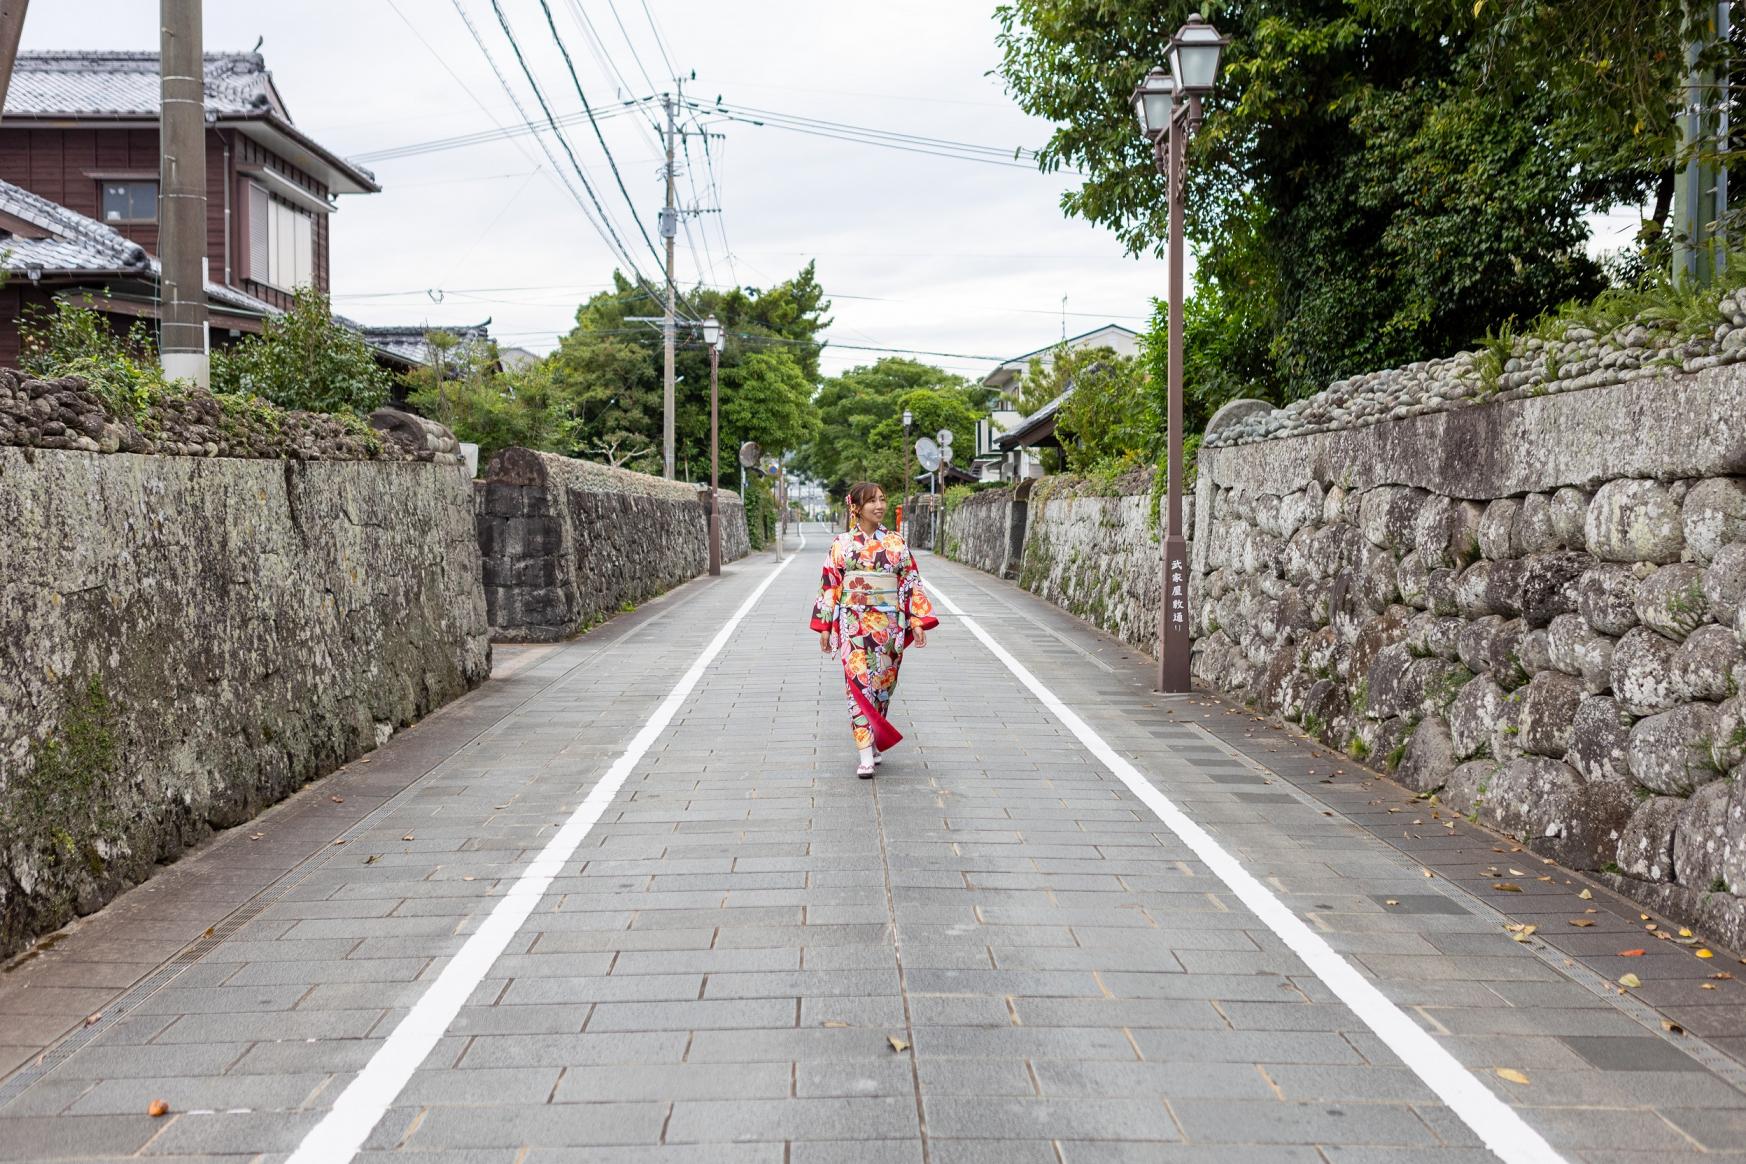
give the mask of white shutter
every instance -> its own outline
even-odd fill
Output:
[[[296,288],[311,285],[313,268],[313,221],[310,215],[292,209],[289,213],[293,222],[294,250],[294,267],[293,284]]]
[[[248,277],[259,282],[270,282],[270,263],[269,259],[271,222],[270,218],[272,203],[265,189],[261,186],[252,182],[247,184],[248,200]]]

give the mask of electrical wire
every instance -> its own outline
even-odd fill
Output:
[[[816,127],[808,124],[781,120],[772,115],[755,115],[731,111],[726,106],[708,107],[693,105],[695,110],[727,120],[782,129],[807,135],[955,160],[975,162],[1034,171],[1036,166],[1022,162],[1006,160],[989,152],[968,153],[947,149],[918,146],[884,137],[865,136],[857,127],[845,126],[840,129]],[[968,147],[978,151],[988,151],[991,147]]]
[[[354,160],[365,163],[395,160],[503,140],[511,140],[531,134],[538,137],[538,127],[528,125],[499,127],[388,147],[351,155]],[[595,115],[602,120],[637,112],[655,98],[645,97],[626,101],[597,110]],[[580,124],[587,119],[584,113],[559,114],[556,121],[566,127]]]
[[[548,0],[539,0],[540,7],[546,19],[550,33],[562,56],[576,92],[604,155],[615,182],[631,213],[638,230],[659,266],[661,258],[637,211],[635,202],[628,193],[616,160],[613,156],[580,82],[572,57],[560,34]]]
[[[630,254],[571,147],[567,138],[559,127],[543,92],[536,81],[499,0],[490,0],[494,13],[518,63],[544,114],[552,133],[557,139],[603,222],[612,247],[639,280],[647,281]]]

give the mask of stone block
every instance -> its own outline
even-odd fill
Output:
[[[1746,764],[1746,695],[1735,694],[1718,705],[1712,729],[1711,764],[1719,771],[1727,772]]]
[[[1352,643],[1349,658],[1351,674],[1360,677],[1368,676],[1375,658],[1385,649],[1405,640],[1409,609],[1396,606],[1363,623]],[[1379,719],[1402,713],[1398,711],[1372,716]]]
[[[1526,632],[1522,637],[1518,646],[1518,653],[1522,667],[1529,676],[1535,676],[1542,672],[1554,670],[1551,662],[1549,636],[1548,630],[1544,628],[1535,628]]]
[[[1569,751],[1564,759],[1590,782],[1627,780],[1630,776],[1629,735],[1634,718],[1620,709],[1611,697],[1590,695],[1580,702],[1573,718]]]
[[[1474,814],[1481,808],[1491,783],[1501,766],[1497,761],[1488,758],[1472,760],[1459,764],[1450,774],[1440,795],[1440,800],[1453,811],[1462,815]]]
[[[1685,497],[1682,508],[1682,523],[1685,542],[1694,559],[1701,563],[1709,563],[1724,546],[1746,542],[1746,480],[1739,477],[1707,478],[1695,483]]]
[[[1396,487],[1386,485],[1363,491],[1359,505],[1359,529],[1370,544],[1379,547],[1390,547],[1387,520],[1390,501],[1397,491]]]
[[[1674,881],[1699,892],[1728,889],[1726,882],[1719,886],[1715,883],[1724,878],[1727,854],[1746,845],[1746,834],[1730,835],[1727,829],[1728,806],[1735,789],[1729,781],[1715,781],[1701,787],[1683,803],[1674,828],[1673,843]]]
[[[1457,570],[1449,568],[1437,567],[1429,570],[1426,582],[1426,598],[1429,607],[1434,613],[1445,616],[1459,615],[1459,606],[1456,595]]]
[[[1615,783],[1589,784],[1566,763],[1542,757],[1525,757],[1503,763],[1491,779],[1480,806],[1481,819],[1566,864],[1582,869],[1597,868],[1614,858],[1617,842],[1636,804],[1626,789]]]
[[[1505,621],[1500,615],[1488,615],[1466,623],[1456,636],[1456,647],[1458,660],[1475,674],[1487,672],[1491,669],[1492,652],[1491,648],[1492,640]]]
[[[1458,500],[1434,494],[1425,500],[1415,519],[1412,545],[1431,566],[1459,569],[1475,559],[1478,553],[1478,528],[1483,509],[1478,503]]]
[[[1701,586],[1704,596],[1710,607],[1710,617],[1719,624],[1731,625],[1742,601],[1746,599],[1746,541],[1721,547],[1703,572]]]
[[[1736,896],[1746,896],[1746,839],[1746,785],[1746,768],[1736,768],[1731,775],[1723,833],[1730,839],[1722,851],[1719,875],[1728,892]]]
[[[1402,601],[1422,610],[1428,608],[1430,602],[1428,590],[1429,572],[1417,551],[1413,550],[1405,554],[1398,562],[1396,568],[1396,585]]]
[[[1411,671],[1416,660],[1404,643],[1396,641],[1378,650],[1366,673],[1367,689],[1366,707],[1369,714],[1379,719],[1408,714],[1417,708],[1424,695],[1422,684]]]
[[[1548,670],[1535,675],[1524,689],[1520,698],[1519,745],[1527,753],[1556,759],[1561,758],[1570,750],[1576,713],[1584,694],[1580,681],[1557,671]]]
[[[1487,505],[1479,526],[1478,535],[1480,552],[1485,559],[1496,561],[1511,560],[1517,556],[1514,540],[1514,528],[1522,505],[1519,499],[1501,498],[1492,501]]]
[[[1516,555],[1549,552],[1558,547],[1558,537],[1551,510],[1549,494],[1531,493],[1522,498],[1516,516],[1511,538]]]
[[[1711,751],[1717,717],[1716,707],[1703,703],[1688,703],[1642,718],[1630,728],[1628,747],[1632,774],[1637,782],[1653,791],[1673,796],[1687,797],[1702,784],[1721,778],[1722,772],[1713,766]]]
[[[1617,637],[1637,626],[1636,599],[1639,575],[1631,565],[1613,563],[1601,563],[1584,572],[1577,584],[1577,609],[1595,631]]]
[[[1522,660],[1521,645],[1529,630],[1520,619],[1510,619],[1499,624],[1489,641],[1488,668],[1494,679],[1507,690],[1513,690],[1528,682],[1530,675]]]
[[[1557,549],[1580,551],[1586,550],[1586,514],[1591,501],[1589,494],[1573,486],[1564,486],[1555,491],[1550,500],[1548,508]]]
[[[1650,479],[1622,478],[1603,484],[1589,505],[1584,528],[1588,549],[1597,557],[1609,561],[1667,563],[1678,562],[1685,545],[1681,500],[1678,491],[1666,483]]]
[[[1614,647],[1610,663],[1611,687],[1621,706],[1634,715],[1645,716],[1669,710],[1687,699],[1677,675],[1679,645],[1646,627],[1637,627],[1623,636]]]
[[[1491,753],[1493,735],[1502,717],[1507,698],[1505,692],[1489,676],[1481,675],[1464,685],[1450,706],[1447,717],[1455,756],[1460,760],[1469,760]]]
[[[1709,624],[1693,631],[1675,655],[1674,681],[1687,698],[1695,700],[1723,700],[1740,690],[1738,677],[1746,662],[1746,651],[1730,628]]]
[[[1432,792],[1443,786],[1457,765],[1453,741],[1447,721],[1434,715],[1421,720],[1408,739],[1402,758],[1394,773],[1395,779],[1406,787],[1417,792]]]
[[[1642,579],[1637,586],[1634,607],[1638,621],[1670,639],[1681,641],[1710,618],[1709,603],[1703,591],[1701,568],[1691,563],[1680,563],[1661,567]]]
[[[1494,605],[1490,600],[1493,572],[1507,571],[1510,564],[1482,560],[1467,567],[1457,576],[1455,587],[1455,598],[1458,611],[1461,616],[1468,619],[1478,619],[1503,612],[1502,608]]]
[[[1680,814],[1686,803],[1683,799],[1669,796],[1656,796],[1644,801],[1632,815],[1621,836],[1618,846],[1617,862],[1624,874],[1642,880],[1661,883],[1671,881],[1674,874],[1674,837]]]

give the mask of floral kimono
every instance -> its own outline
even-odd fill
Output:
[[[836,535],[831,545],[811,619],[814,631],[832,631],[831,644],[844,669],[850,719],[857,749],[888,749],[904,738],[885,718],[898,676],[903,651],[913,637],[915,627],[930,630],[938,623],[907,544],[899,534],[880,528],[868,535],[858,527]]]

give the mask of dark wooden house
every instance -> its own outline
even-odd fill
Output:
[[[18,319],[27,308],[59,297],[92,304],[120,322],[156,318],[160,99],[157,53],[129,52],[20,52],[0,123],[0,267],[7,279],[0,291],[0,367],[16,364],[19,344]],[[205,57],[208,294],[213,345],[260,328],[263,317],[288,307],[300,286],[329,291],[329,220],[339,195],[379,191],[371,172],[334,154],[297,129],[259,53],[224,53]]]

